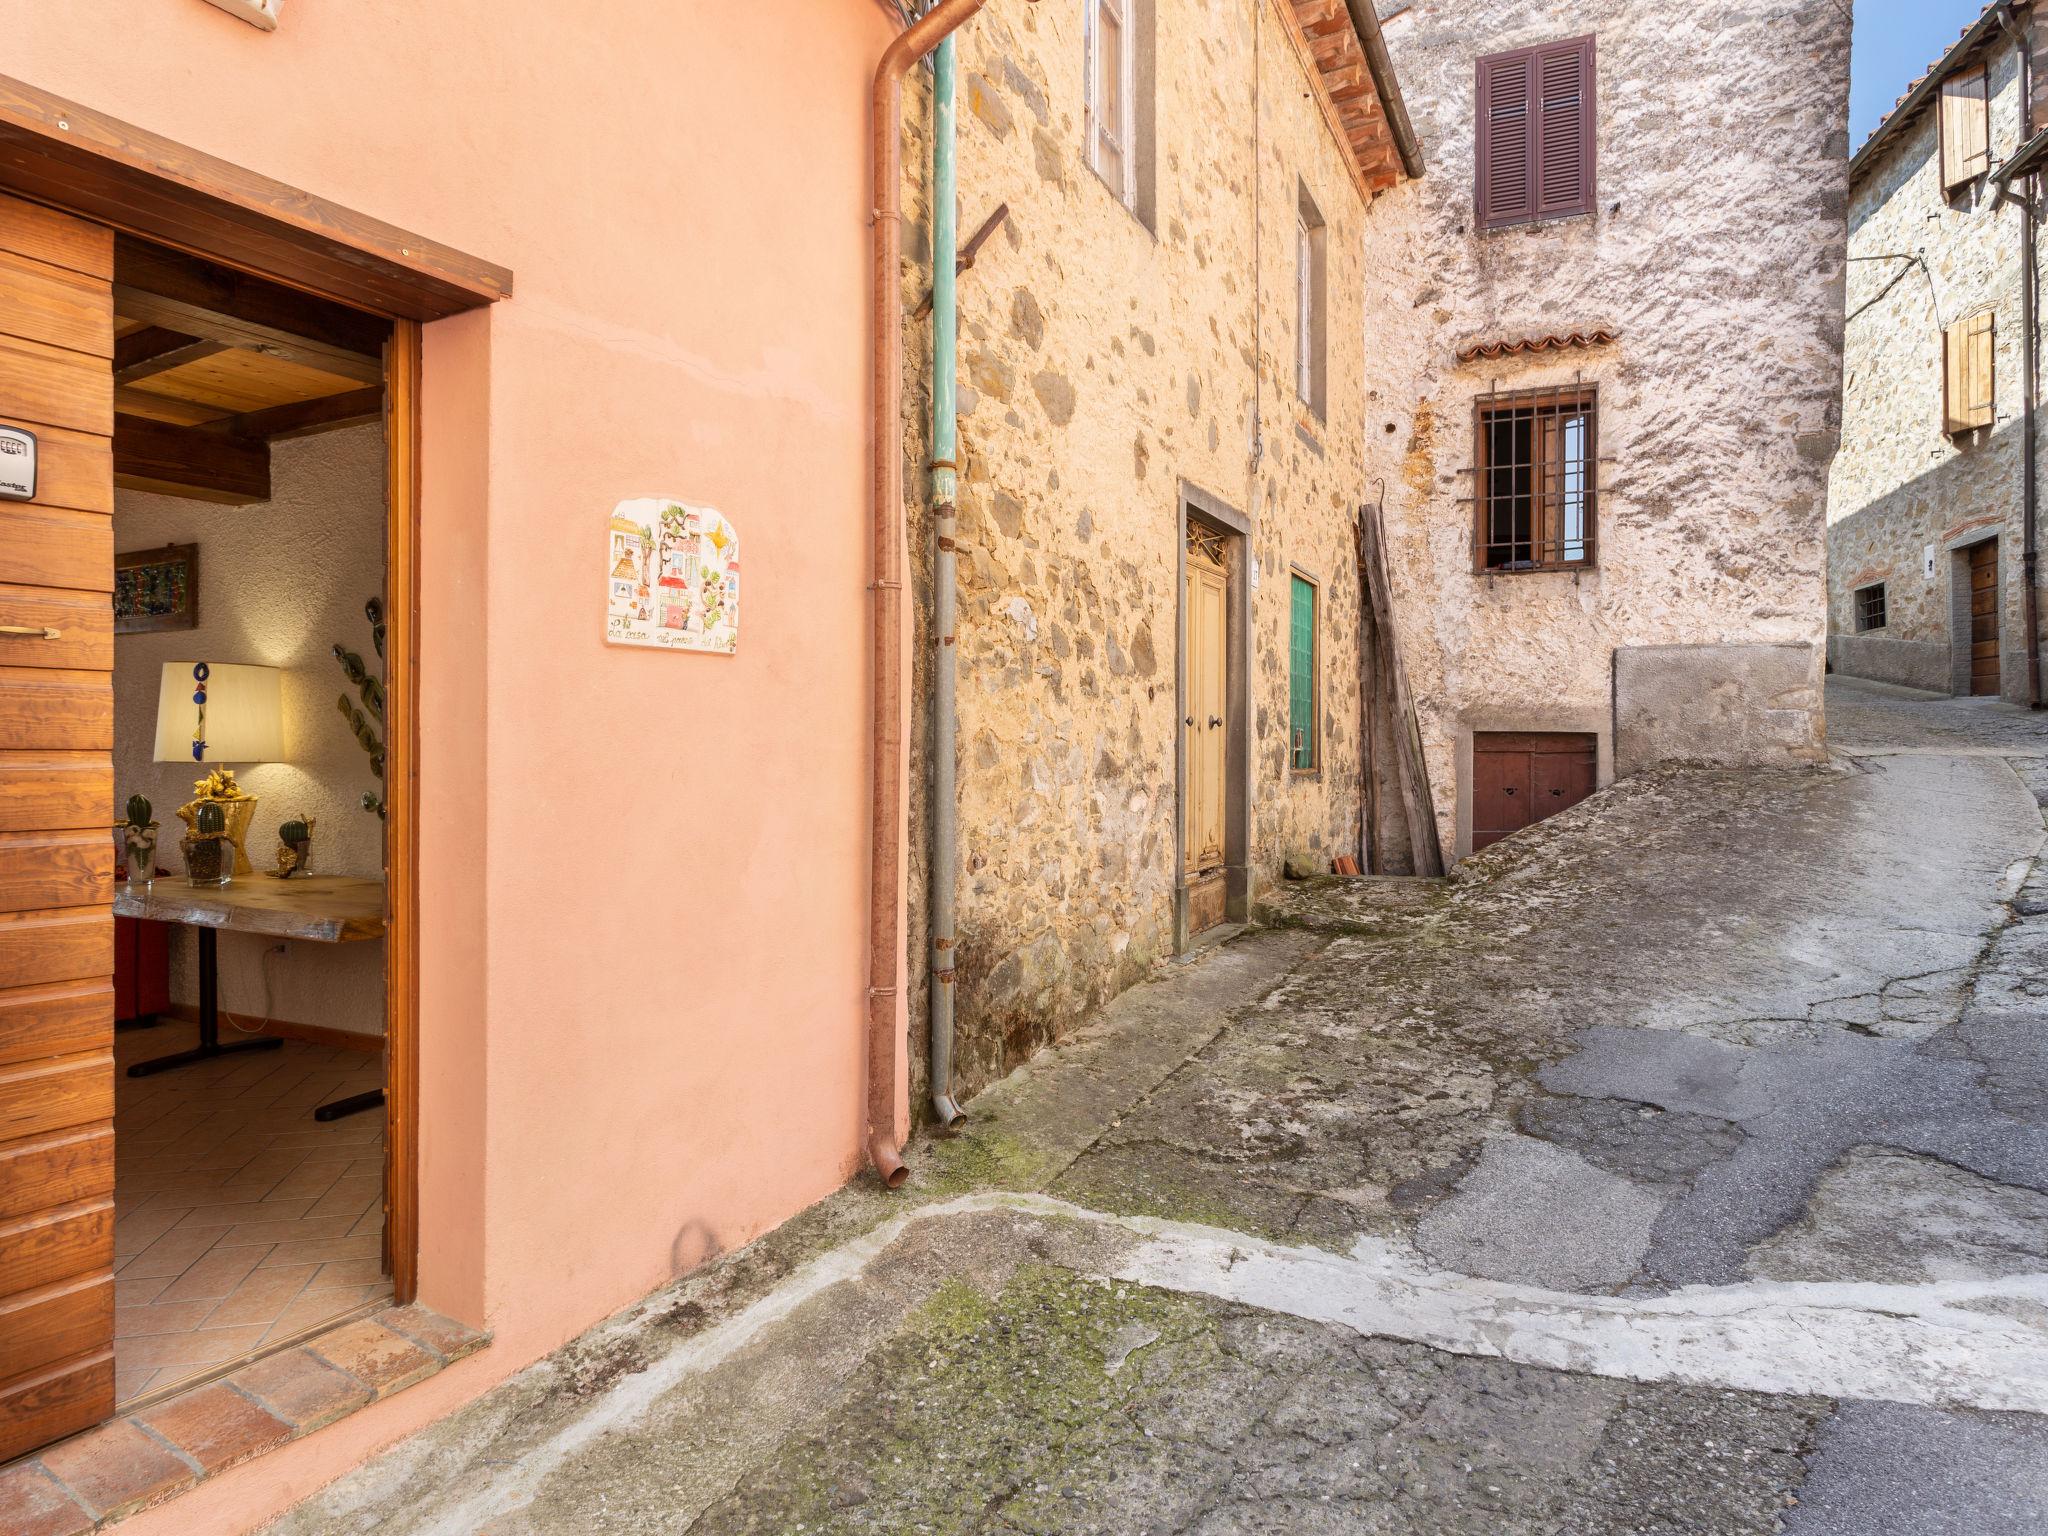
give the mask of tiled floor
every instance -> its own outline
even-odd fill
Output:
[[[380,1263],[385,1112],[380,1109],[321,1124],[310,1117],[318,1103],[383,1086],[381,1056],[286,1040],[280,1050],[231,1056],[138,1079],[116,1072],[116,1398],[121,1404],[211,1371],[390,1294]],[[191,1047],[197,1025],[177,1021],[116,1035],[117,1066]]]

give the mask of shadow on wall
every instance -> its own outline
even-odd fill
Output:
[[[1996,538],[2001,697],[2025,703],[2027,680],[2022,562],[2021,424],[2015,419],[1974,434],[1961,451],[1834,523],[1827,528],[1829,664],[1839,673],[1939,692],[1969,692],[1969,547]],[[1856,594],[1883,586],[1882,626],[1859,630]],[[1931,579],[1925,571],[1930,546],[1935,560]]]

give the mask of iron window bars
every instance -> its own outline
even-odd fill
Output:
[[[1858,633],[1883,629],[1886,625],[1886,588],[1883,582],[1855,590],[1855,628]]]
[[[1591,566],[1595,560],[1597,520],[1597,388],[1580,385],[1479,397],[1475,404],[1474,565],[1478,573],[1578,569]]]

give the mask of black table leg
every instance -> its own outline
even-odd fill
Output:
[[[131,1077],[141,1077],[234,1053],[281,1048],[283,1041],[277,1037],[262,1036],[222,1044],[219,1038],[218,1017],[218,980],[217,931],[210,926],[196,925],[198,934],[200,1042],[196,1049],[155,1058],[129,1066],[126,1074]]]
[[[326,1122],[373,1109],[385,1104],[384,1090],[378,1089],[340,1099],[320,1106],[313,1111],[315,1121]]]

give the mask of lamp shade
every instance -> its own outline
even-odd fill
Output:
[[[179,661],[165,663],[161,675],[153,759],[159,762],[252,763],[280,760],[283,756],[280,669],[263,666]]]

